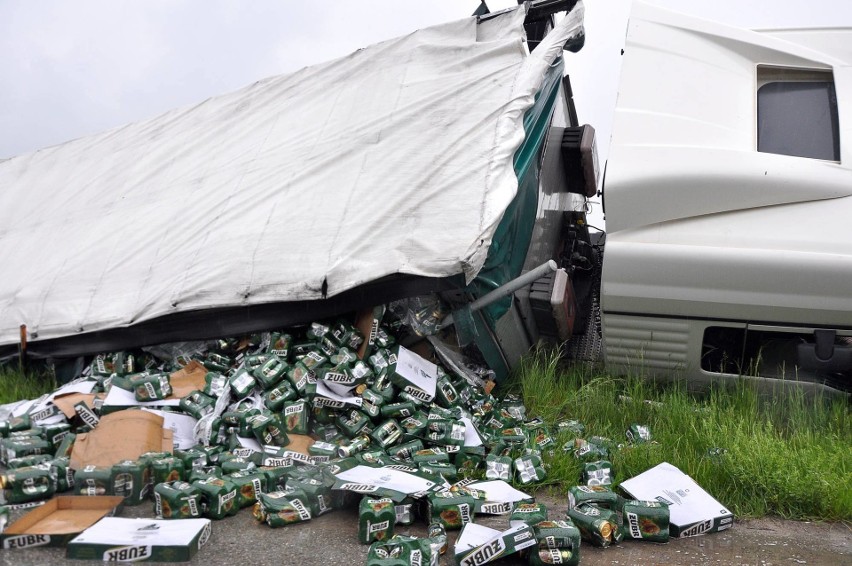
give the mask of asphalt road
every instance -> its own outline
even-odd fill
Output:
[[[807,564],[812,565],[829,565],[852,564],[852,525],[836,523],[808,523],[768,519],[739,521],[728,531],[659,544],[627,541],[620,545],[602,549],[582,543],[580,565],[585,566],[610,565],[689,565],[744,564],[762,566]],[[353,510],[336,511],[303,523],[274,530],[254,520],[249,509],[244,509],[237,516],[213,522],[213,531],[208,542],[189,563],[195,565],[298,565],[353,566],[365,564],[368,547],[357,542],[357,512]],[[0,564],[19,566],[48,565],[80,565],[86,561],[65,559],[65,548],[33,548],[0,551]],[[568,506],[565,499],[543,494],[537,499],[548,505],[550,519],[563,518]],[[119,517],[153,517],[153,504],[146,504],[136,507],[125,507]],[[501,530],[508,528],[508,516],[476,516],[476,522]],[[416,524],[396,532],[425,536],[425,525]],[[507,566],[527,564],[515,555],[494,563]],[[453,565],[452,557],[446,555],[441,558],[441,566]],[[451,545],[458,532],[450,532]],[[15,511],[13,520],[24,512]]]

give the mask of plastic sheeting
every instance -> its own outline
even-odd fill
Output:
[[[494,231],[518,187],[512,158],[524,138],[523,117],[566,40],[582,28],[581,4],[530,55],[523,40],[524,7],[478,23],[475,17],[422,30],[357,51],[345,58],[257,82],[241,90],[148,120],[0,162],[0,345],[18,342],[20,324],[26,324],[32,341],[131,325],[176,312],[287,301],[321,299],[394,273],[440,278],[464,273],[467,282],[474,278],[485,260]]]

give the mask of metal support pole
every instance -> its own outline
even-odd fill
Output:
[[[557,264],[554,260],[551,260],[539,266],[493,290],[482,297],[472,302],[468,307],[471,312],[475,312],[529,285],[535,281],[557,270]],[[448,327],[454,323],[452,312],[444,318],[439,328],[442,329]]]

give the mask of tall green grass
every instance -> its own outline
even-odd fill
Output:
[[[586,436],[601,435],[623,446],[610,453],[618,484],[666,460],[679,468],[741,518],[771,515],[804,520],[852,520],[852,424],[846,399],[811,398],[799,391],[765,399],[745,379],[726,387],[718,387],[700,396],[688,393],[682,384],[659,385],[637,378],[614,378],[588,366],[563,367],[557,352],[537,353],[528,359],[502,389],[522,394],[529,416],[542,416],[550,425],[565,419],[577,419],[586,425]],[[578,483],[582,464],[560,448],[574,436],[560,432],[557,451],[545,458],[549,463],[547,484],[561,490]],[[650,426],[654,444],[628,446],[625,432],[632,423]]]
[[[54,391],[57,387],[55,379],[51,374],[31,372],[22,372],[17,367],[5,366],[0,365],[0,404],[10,403],[22,400],[34,399],[45,393]]]

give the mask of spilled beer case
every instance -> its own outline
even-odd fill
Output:
[[[733,526],[734,514],[697,484],[693,479],[671,464],[664,462],[622,483],[619,487],[636,500],[649,501],[657,501],[668,506],[670,518],[669,535],[674,538],[693,536],[724,530]]]

